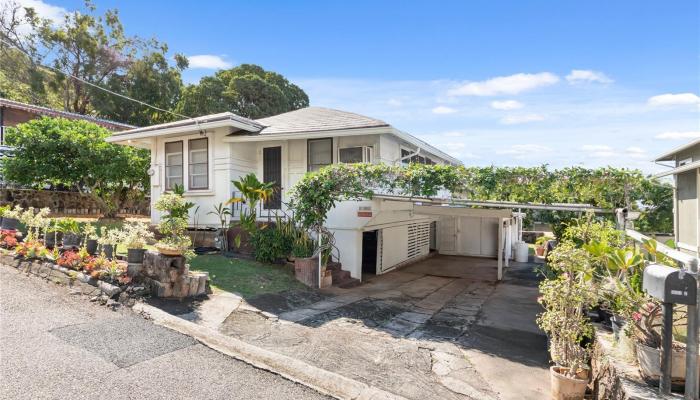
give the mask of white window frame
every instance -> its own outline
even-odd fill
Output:
[[[167,188],[168,181],[166,164],[165,143],[182,142],[183,161],[182,172],[183,172],[182,181],[185,188],[185,195],[207,195],[212,193],[213,165],[214,164],[213,149],[214,139],[212,135],[203,136],[198,134],[168,138],[163,141],[160,148],[163,152],[162,164],[164,169],[164,182],[162,186],[162,191],[167,192],[172,190],[172,188]],[[189,189],[189,141],[192,139],[199,139],[202,138],[207,138],[207,161],[208,187],[205,189]]]
[[[208,137],[195,137],[187,140],[187,190],[193,191],[200,190],[209,190],[211,185],[211,175],[209,170],[210,158],[210,148],[209,144],[210,140]],[[207,145],[204,150],[193,150],[199,152],[205,152],[207,157],[206,166],[206,174],[194,174],[190,173],[190,169],[191,165],[190,160],[190,156],[192,152],[190,149],[190,142],[194,140],[206,140]],[[201,176],[206,175],[207,179],[207,183],[206,187],[193,188],[191,178],[195,176]],[[202,164],[201,162],[196,164]]]
[[[185,184],[185,145],[184,140],[173,140],[164,142],[163,148],[164,152],[164,165],[165,169],[164,173],[165,181],[164,187],[165,191],[174,189],[170,184],[171,178],[178,178],[182,179],[182,184]],[[178,177],[168,175],[168,157],[172,155],[177,155],[179,154],[183,163],[180,166],[181,175]],[[166,146],[171,143],[180,143],[181,147],[181,153],[167,153]]]
[[[361,148],[362,152],[362,163],[374,163],[374,146],[346,146],[344,147],[339,147],[337,150],[337,157],[338,163],[342,163],[340,154],[341,150],[348,149]]]
[[[334,153],[333,149],[335,145],[336,140],[332,137],[324,137],[322,138],[307,139],[306,142],[307,153],[306,160],[307,168],[306,166],[307,172],[313,171],[309,168],[313,165],[320,165],[324,166],[333,165],[336,161],[334,158]],[[311,164],[310,160],[311,156],[310,147],[311,149],[311,142],[318,141],[323,141],[326,140],[330,140],[331,144],[331,159],[329,164]]]

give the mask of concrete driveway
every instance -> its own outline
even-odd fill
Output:
[[[541,399],[548,390],[546,340],[534,323],[539,306],[536,302],[537,287],[532,264],[512,264],[503,282],[496,283],[496,260],[449,256],[435,256],[402,269],[368,279],[363,285],[350,289],[333,288],[314,292],[267,295],[252,299],[232,312],[219,329],[225,333],[274,351],[285,354],[412,399]]]

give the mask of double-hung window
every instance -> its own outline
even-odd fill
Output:
[[[326,138],[322,139],[308,139],[308,150],[307,171],[316,171],[325,166],[333,163],[333,145],[332,138]]]
[[[208,178],[208,138],[199,138],[197,139],[192,139],[188,141],[188,190],[195,190],[208,189],[209,185]]]
[[[165,143],[165,189],[170,190],[174,189],[176,185],[183,185],[183,166],[184,162],[183,151],[183,141],[177,141],[175,142],[169,142]]]

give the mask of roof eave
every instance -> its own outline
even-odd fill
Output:
[[[414,136],[402,131],[392,127],[392,133],[396,136],[405,141],[410,143],[415,146],[419,148],[442,158],[456,165],[463,165],[463,162],[450,155],[419,139]]]
[[[352,136],[382,134],[390,132],[390,125],[373,127],[327,130],[308,131],[286,132],[270,134],[262,134],[244,135],[235,134],[226,136],[223,140],[225,142],[255,142],[277,140],[298,139],[321,138],[329,137]]]
[[[680,152],[685,150],[698,144],[700,144],[700,138],[699,138],[683,145],[677,147],[659,156],[654,160],[655,162],[664,161],[671,161],[675,160],[675,155]]]

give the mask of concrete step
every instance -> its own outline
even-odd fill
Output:
[[[347,280],[341,281],[336,284],[335,280],[334,282],[334,286],[345,289],[355,287],[361,285],[361,281],[359,279],[353,278],[348,278]]]
[[[349,271],[339,270],[333,270],[331,272],[333,279],[334,282],[340,282],[348,279],[351,277]]]
[[[333,271],[336,270],[341,270],[342,268],[342,264],[338,262],[334,261],[329,261],[331,262],[328,262],[326,267],[328,271],[329,270]]]

